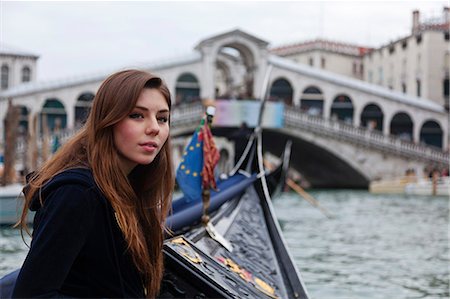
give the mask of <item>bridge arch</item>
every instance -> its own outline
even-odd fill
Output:
[[[434,120],[426,120],[421,127],[420,132],[420,142],[440,148],[442,148],[442,145],[443,131],[439,123]]]
[[[404,112],[397,112],[392,118],[390,124],[390,134],[398,137],[406,141],[413,141],[413,124],[412,119],[408,113]]]
[[[200,86],[199,81],[195,75],[188,72],[180,74],[176,81],[175,92],[175,104],[187,103],[191,103],[195,102],[200,101]]]
[[[214,83],[216,84],[215,91],[215,99],[225,98],[226,99],[233,98],[234,95],[231,94],[232,87],[233,81],[232,73],[231,69],[232,67],[227,60],[222,57],[218,56],[216,63],[216,77],[218,80]]]
[[[370,103],[366,105],[365,105],[361,113],[360,117],[361,123],[360,121],[361,126],[366,127],[370,129],[377,130],[381,132],[383,131],[383,123],[384,115],[382,110],[379,105],[378,105],[374,103]]]
[[[300,107],[301,111],[307,113],[311,115],[318,115],[323,116],[324,106],[324,97],[321,89],[313,85],[305,88],[302,94],[300,101]]]
[[[92,106],[92,102],[94,98],[94,93],[90,92],[83,92],[77,99],[77,100],[74,107],[75,127],[79,127],[83,124],[84,124],[89,114],[90,110]]]
[[[352,101],[349,96],[348,96],[344,94],[338,94],[334,99],[332,103],[331,108],[330,114],[331,118],[335,118],[342,121],[352,124],[353,120],[353,117],[354,109]]]
[[[270,90],[269,96],[269,100],[275,101],[279,101],[279,100],[283,101],[286,105],[292,105],[293,103],[293,95],[294,91],[292,85],[288,80],[288,79],[282,77],[278,77],[280,78],[275,79],[272,84]]]
[[[216,72],[216,60],[228,49],[236,50],[240,58],[239,63],[244,71],[238,76],[233,78],[234,87],[238,92],[239,95],[247,98],[260,98],[262,83],[267,66],[268,47],[269,43],[254,36],[238,29],[211,37],[202,41],[194,48],[202,53],[202,69],[201,74],[203,90],[201,94],[202,98],[211,98],[215,96],[216,80],[215,76]]]
[[[63,129],[67,127],[67,114],[63,103],[59,99],[55,98],[49,98],[51,99],[46,99],[44,104],[41,110],[40,114],[41,132],[43,129],[43,125],[44,117],[50,131],[53,132],[56,127]]]
[[[254,96],[253,88],[254,82],[254,71],[256,67],[255,54],[248,45],[241,42],[232,42],[234,43],[223,44],[218,50],[216,57],[216,63],[221,60],[228,59],[234,69],[233,76],[229,75],[226,82],[221,83],[227,85],[227,89],[226,93],[230,94],[234,98],[253,98]]]

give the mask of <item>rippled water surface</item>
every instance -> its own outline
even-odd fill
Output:
[[[286,193],[274,200],[274,207],[290,250],[305,283],[311,298],[379,298],[388,299],[417,298],[449,298],[449,214],[448,199],[443,197],[427,197],[392,195],[374,195],[364,191],[332,190],[310,192],[333,216],[330,220],[294,193]],[[0,277],[21,265],[27,250],[18,231],[2,228],[0,236]]]
[[[347,191],[316,191],[310,193],[334,216],[329,220],[304,200],[291,193],[286,193],[273,201],[286,240],[311,297],[316,298],[449,298],[449,216],[448,199],[444,197],[426,197],[395,195],[374,195],[364,191]]]

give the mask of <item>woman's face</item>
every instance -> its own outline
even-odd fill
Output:
[[[155,158],[165,143],[169,135],[169,117],[170,113],[168,105],[162,93],[157,89],[153,89],[145,88],[140,95],[132,112],[114,126],[113,131],[115,146],[119,154],[120,166],[124,173],[129,174],[136,165],[140,164],[145,165],[151,163]]]

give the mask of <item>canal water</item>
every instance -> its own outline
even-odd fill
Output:
[[[374,195],[365,191],[343,190],[321,190],[310,192],[333,217],[329,220],[318,210],[292,192],[286,193],[274,199],[274,207],[288,245],[310,295],[312,299],[361,298],[449,298],[449,203],[446,197],[407,196],[401,195]],[[21,265],[28,249],[24,244],[17,230],[2,228],[0,238],[0,277]]]
[[[328,190],[310,192],[333,216],[330,220],[322,215],[320,211],[293,193],[287,193],[274,200],[274,206],[290,250],[312,298],[397,298],[449,298],[449,203],[446,197],[426,197],[398,195],[376,195],[363,191]]]

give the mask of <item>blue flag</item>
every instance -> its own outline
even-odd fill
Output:
[[[190,142],[186,148],[183,154],[181,162],[177,170],[176,177],[177,182],[180,188],[183,192],[187,202],[201,200],[202,187],[201,186],[202,180],[201,173],[203,166],[203,140],[199,140],[199,136],[200,130],[196,130]]]

